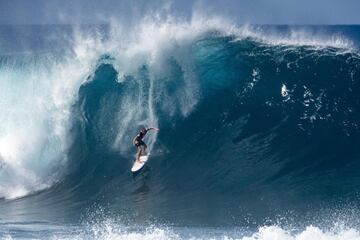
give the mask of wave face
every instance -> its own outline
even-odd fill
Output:
[[[78,216],[87,213],[97,206],[111,211],[111,215],[126,215],[132,221],[143,221],[155,218],[177,223],[236,224],[249,221],[264,222],[264,218],[292,211],[300,213],[306,209],[304,219],[320,208],[342,208],[348,204],[357,208],[360,184],[360,124],[360,58],[355,41],[350,41],[338,33],[342,28],[317,27],[337,34],[316,35],[314,31],[279,27],[233,27],[219,20],[203,21],[198,20],[189,24],[161,23],[145,21],[126,37],[115,27],[107,29],[105,35],[98,29],[85,33],[71,30],[71,39],[61,47],[67,51],[37,49],[29,53],[8,53],[4,49],[0,59],[1,93],[0,159],[0,194],[4,199],[0,210],[9,216],[28,215],[33,219],[55,216]],[[141,174],[132,177],[130,170],[136,150],[130,143],[141,126],[159,127],[161,132],[148,134],[146,139],[151,155],[149,162]],[[349,27],[347,31],[358,33],[359,27]],[[272,228],[263,228],[267,235]],[[33,208],[24,207],[31,203]],[[255,235],[247,239],[257,239]]]

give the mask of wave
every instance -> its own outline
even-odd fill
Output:
[[[148,214],[172,219],[193,218],[194,222],[204,220],[219,221],[208,216],[239,215],[253,210],[265,215],[269,212],[303,206],[310,209],[332,203],[355,202],[359,191],[359,165],[358,160],[359,125],[360,57],[355,43],[341,35],[310,35],[303,29],[275,30],[257,26],[235,26],[222,19],[205,19],[198,17],[189,23],[170,20],[164,22],[148,18],[141,22],[130,32],[121,32],[121,26],[114,24],[104,36],[96,31],[89,33],[74,29],[70,48],[66,51],[43,53],[34,53],[29,56],[2,55],[0,61],[1,86],[0,145],[1,173],[0,197],[11,199],[32,195],[15,201],[49,201],[63,209],[80,203],[105,202],[120,212],[127,208],[151,203],[152,208],[147,208]],[[135,152],[131,140],[141,126],[154,126],[162,129],[158,134],[152,134],[146,139],[152,156],[144,175],[132,180],[129,171]],[[294,237],[276,228],[264,228],[285,236]]]
[[[238,189],[240,183],[253,187],[254,181],[262,188],[275,182],[285,191],[299,194],[326,186],[335,191],[352,192],[336,188],[349,179],[356,178],[356,171],[352,172],[347,167],[352,166],[355,170],[357,151],[355,145],[349,143],[358,139],[357,107],[359,55],[355,52],[344,51],[336,45],[318,49],[313,46],[283,45],[269,45],[248,36],[241,38],[209,28],[204,31],[194,31],[198,26],[151,25],[139,31],[143,37],[160,28],[159,39],[150,41],[142,39],[122,52],[132,62],[126,63],[116,59],[120,54],[109,53],[101,58],[109,62],[99,64],[93,76],[80,89],[80,95],[73,115],[79,116],[77,138],[84,140],[80,145],[90,149],[99,147],[98,152],[114,151],[123,162],[131,163],[133,149],[129,142],[140,126],[145,125],[162,126],[160,136],[153,135],[148,140],[159,162],[154,164],[163,175],[156,180],[168,191],[182,185],[184,189],[195,191]],[[99,159],[83,163],[94,169]],[[338,137],[333,140],[326,139],[326,134]],[[119,175],[128,173],[121,166]],[[330,176],[338,179],[334,182],[326,180]],[[84,158],[91,159],[91,149]],[[187,174],[179,174],[182,168]],[[314,176],[319,181],[313,182]],[[296,147],[304,144],[304,148]],[[337,160],[342,155],[342,161]],[[312,158],[318,159],[313,163]]]

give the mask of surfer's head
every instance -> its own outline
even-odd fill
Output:
[[[145,133],[146,133],[146,128],[144,127],[143,126],[140,130],[140,132]]]

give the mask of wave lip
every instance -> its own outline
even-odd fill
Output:
[[[353,40],[347,37],[342,34],[334,33],[323,33],[320,31],[315,31],[310,27],[303,26],[303,27],[296,26],[292,27],[286,27],[286,30],[282,31],[279,31],[273,28],[275,31],[270,31],[265,28],[261,26],[244,25],[239,27],[235,32],[239,40],[249,37],[259,42],[275,46],[308,46],[312,47],[316,49],[327,48],[334,48],[341,49],[344,51],[356,51],[356,45]],[[326,29],[325,25],[323,28]]]

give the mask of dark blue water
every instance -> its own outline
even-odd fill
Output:
[[[359,26],[240,26],[235,29],[205,24],[195,31],[193,26],[144,24],[130,35],[110,26],[74,26],[62,25],[40,26],[0,26],[0,194],[0,236],[13,238],[100,239],[188,239],[227,238],[234,239],[292,239],[310,236],[316,239],[355,239],[359,238],[360,150],[360,83]],[[136,150],[131,143],[141,126],[160,127],[159,133],[149,133],[146,139],[151,153],[150,159],[141,173],[134,175],[130,172]]]

